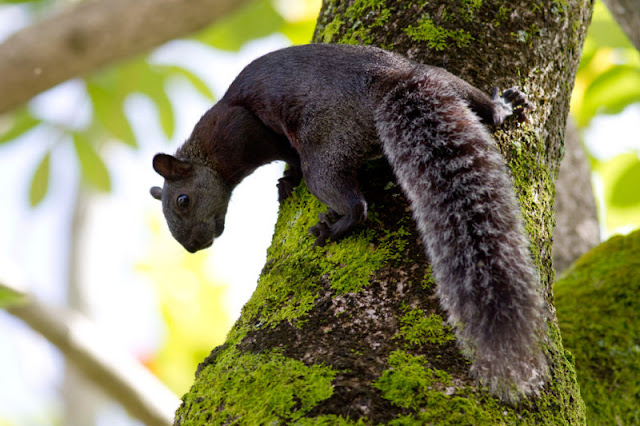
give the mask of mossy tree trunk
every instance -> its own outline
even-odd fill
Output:
[[[307,230],[325,208],[302,186],[282,205],[268,259],[257,288],[223,346],[216,348],[199,369],[199,375],[176,415],[176,424],[357,424],[419,424],[430,422],[441,424],[577,424],[584,423],[584,411],[571,362],[565,356],[555,318],[549,318],[547,353],[552,367],[551,378],[541,394],[509,407],[494,399],[469,376],[469,362],[462,355],[440,309],[429,270],[408,205],[384,160],[371,163],[361,174],[362,189],[369,203],[369,221],[346,238],[323,248],[314,248]],[[563,152],[563,136],[572,86],[592,6],[589,0],[524,1],[484,0],[429,1],[326,0],[320,14],[314,40],[319,42],[372,44],[402,53],[415,60],[446,68],[489,93],[492,86],[522,88],[537,107],[523,125],[512,121],[494,134],[510,167],[531,239],[531,248],[550,304],[554,274],[551,261],[551,237],[553,226],[554,181]]]

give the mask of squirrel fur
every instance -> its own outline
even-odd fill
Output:
[[[283,159],[289,167],[278,183],[279,199],[284,200],[303,177],[311,193],[329,208],[310,230],[318,246],[337,239],[367,218],[367,205],[355,177],[363,162],[384,153],[409,201],[437,284],[437,293],[465,353],[473,360],[471,371],[495,395],[510,403],[540,390],[548,374],[547,360],[540,347],[544,338],[546,313],[536,269],[532,264],[520,211],[506,165],[485,125],[499,125],[512,113],[524,120],[524,109],[533,107],[518,89],[508,89],[500,97],[496,87],[491,97],[457,77],[440,68],[415,63],[402,56],[373,47],[314,44],[281,49],[256,59],[237,76],[224,96],[199,120],[191,135],[174,155],[156,154],[152,167],[165,178],[164,187],[152,187],[151,194],[160,201],[171,233],[190,253],[208,247],[223,231],[227,207],[233,188],[261,165]]]

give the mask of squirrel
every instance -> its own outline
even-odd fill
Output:
[[[190,253],[209,247],[223,231],[228,203],[234,187],[261,165],[283,159],[289,166],[277,184],[279,200],[284,201],[304,177],[310,192],[328,207],[317,224],[309,229],[318,247],[337,239],[367,218],[367,203],[359,189],[357,172],[366,160],[385,155],[412,206],[413,214],[437,284],[437,294],[465,354],[472,359],[471,373],[496,396],[507,402],[516,402],[523,396],[538,392],[548,376],[547,360],[541,348],[546,328],[546,314],[537,271],[533,265],[519,207],[504,160],[485,125],[501,125],[510,114],[526,121],[525,110],[533,107],[524,94],[512,87],[500,95],[495,87],[491,97],[442,68],[415,63],[398,54],[373,47],[320,44],[311,44],[281,49],[258,58],[241,71],[222,98],[204,114],[175,156],[159,153],[153,159],[153,168],[165,179],[164,186],[151,188],[152,197],[160,200],[171,233]]]

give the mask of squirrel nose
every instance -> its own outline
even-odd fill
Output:
[[[212,244],[217,232],[217,227],[213,232],[207,224],[199,224],[193,227],[190,233],[183,243],[183,245],[187,251],[194,253],[200,250],[210,247]]]

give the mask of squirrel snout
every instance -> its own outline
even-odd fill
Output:
[[[220,235],[222,231],[218,229],[218,225],[213,229],[205,223],[203,223],[192,228],[190,233],[185,238],[180,241],[184,248],[191,253],[194,253],[200,250],[210,247],[213,243],[214,239]]]

